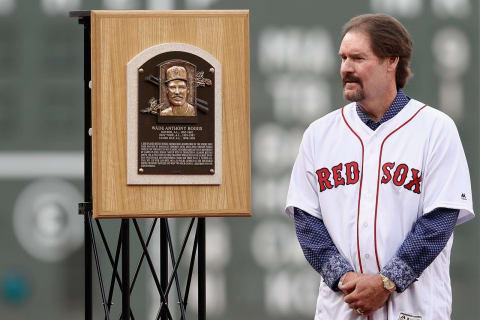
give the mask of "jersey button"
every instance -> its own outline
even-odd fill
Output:
[[[364,222],[363,225],[364,228],[367,228],[368,227],[368,223],[366,222]]]
[[[368,253],[364,255],[365,259],[369,259],[370,255]]]

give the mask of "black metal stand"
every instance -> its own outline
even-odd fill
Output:
[[[104,313],[104,319],[110,319],[115,285],[121,290],[122,303],[120,320],[136,319],[130,304],[130,298],[145,258],[160,297],[160,307],[156,315],[155,320],[173,320],[168,299],[170,291],[175,281],[180,319],[187,319],[186,310],[196,256],[198,250],[197,268],[198,278],[198,320],[206,320],[206,277],[205,254],[205,218],[192,218],[183,239],[182,245],[177,257],[175,255],[170,229],[167,218],[160,218],[160,277],[158,277],[148,249],[158,218],[153,219],[149,229],[148,237],[145,241],[136,219],[122,219],[114,256],[111,251],[100,220],[93,218],[92,175],[91,112],[91,62],[90,11],[72,11],[70,17],[79,18],[79,23],[84,26],[84,86],[85,116],[84,139],[84,203],[79,203],[79,213],[84,215],[85,255],[85,320],[93,320],[93,265],[92,256],[94,258]],[[183,292],[179,279],[178,270],[196,219],[197,223],[189,264],[187,280]],[[130,276],[130,222],[132,222],[142,248],[143,252],[138,262],[132,280]],[[107,293],[105,289],[102,271],[95,233],[95,225],[97,232],[100,236],[109,260],[112,272]],[[118,270],[121,255],[121,278]],[[172,269],[169,278],[169,258]]]

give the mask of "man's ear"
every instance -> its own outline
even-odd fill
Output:
[[[392,71],[395,72],[399,61],[399,57],[398,56],[396,57],[387,57],[387,67],[388,71]]]

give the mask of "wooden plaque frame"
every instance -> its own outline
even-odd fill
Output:
[[[180,217],[251,216],[251,180],[250,147],[249,12],[245,10],[232,11],[91,11],[92,75],[92,138],[93,206],[95,218]],[[163,43],[183,43],[198,47],[214,56],[222,66],[222,181],[220,185],[127,185],[127,63],[143,50]]]

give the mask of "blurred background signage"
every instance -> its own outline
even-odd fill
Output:
[[[475,208],[479,209],[479,129],[479,2],[474,0],[386,0],[321,2],[317,1],[151,0],[42,0],[36,1],[0,0],[0,253],[0,319],[83,319],[83,220],[77,213],[77,204],[83,193],[83,28],[67,15],[70,10],[95,9],[250,9],[252,164],[252,219],[207,219],[207,300],[208,320],[255,320],[312,319],[318,287],[318,277],[305,260],[296,239],[293,225],[282,212],[291,169],[304,129],[315,119],[345,104],[341,94],[338,51],[340,28],[351,16],[368,12],[386,12],[396,17],[409,29],[414,41],[412,68],[415,75],[406,86],[406,94],[440,108],[456,121],[470,166]],[[452,319],[476,319],[476,290],[479,286],[479,218],[456,229],[451,268],[454,299]],[[153,281],[141,274],[131,306],[152,319],[158,306]],[[183,219],[172,223],[180,237],[184,228]],[[119,229],[112,220],[109,233],[113,240]],[[195,291],[187,308],[195,312]],[[159,262],[159,251],[156,247],[154,260]],[[157,234],[151,244],[158,244]],[[99,304],[97,316],[103,311]]]

